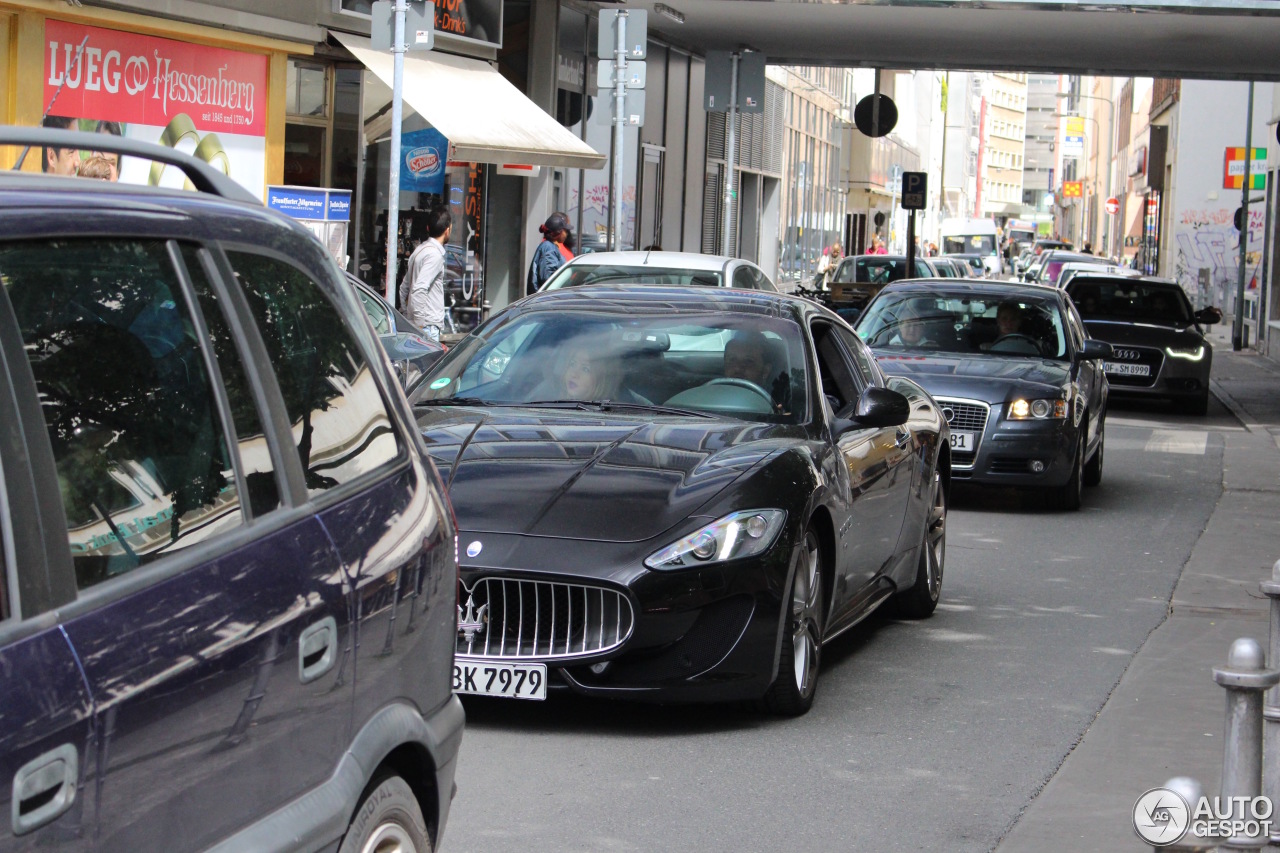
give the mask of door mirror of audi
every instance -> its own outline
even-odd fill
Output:
[[[906,423],[910,414],[910,404],[905,396],[892,390],[878,387],[871,387],[864,390],[856,402],[845,407],[837,416],[833,425],[833,433],[838,436],[852,429],[869,427],[876,428],[902,425]]]
[[[1076,360],[1080,361],[1104,359],[1111,358],[1113,351],[1112,345],[1106,342],[1093,339],[1089,339],[1084,342],[1083,347],[1076,354]]]
[[[1203,325],[1212,325],[1221,322],[1222,316],[1220,309],[1213,307],[1206,307],[1194,313],[1193,317],[1196,322]]]

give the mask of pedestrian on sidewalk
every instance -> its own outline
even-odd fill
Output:
[[[451,215],[446,207],[436,207],[427,212],[426,219],[428,239],[418,246],[409,257],[400,287],[400,300],[410,321],[421,329],[426,337],[438,343],[445,316],[444,297],[447,256],[446,246],[451,232]]]
[[[526,295],[535,293],[550,277],[556,271],[573,257],[573,253],[564,247],[565,238],[571,229],[566,214],[555,212],[538,228],[544,238],[535,250],[528,273]]]

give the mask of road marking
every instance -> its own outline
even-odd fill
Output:
[[[1196,455],[1206,455],[1208,433],[1203,431],[1184,431],[1155,429],[1144,447],[1144,451]]]

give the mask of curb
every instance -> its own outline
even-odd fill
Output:
[[[1250,433],[1261,431],[1261,426],[1216,379],[1210,379],[1210,391],[1214,396],[1241,424]]]

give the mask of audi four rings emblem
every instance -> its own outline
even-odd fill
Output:
[[[1113,351],[1113,357],[1118,360],[1135,361],[1139,359],[1140,355],[1139,351],[1132,349],[1127,349],[1115,348]]]

